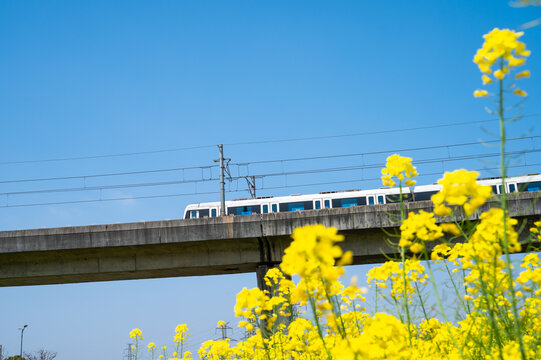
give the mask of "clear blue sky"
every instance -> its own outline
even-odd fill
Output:
[[[93,1],[2,1],[0,10],[0,181],[100,174],[213,165],[218,155],[216,145],[223,142],[226,156],[232,158],[231,175],[237,176],[363,165],[381,164],[387,153],[307,161],[254,164],[255,161],[385,151],[493,140],[494,123],[477,123],[492,118],[483,108],[491,102],[472,98],[473,90],[481,86],[480,74],[471,59],[482,43],[482,35],[495,27],[512,28],[541,16],[541,8],[511,8],[507,1],[396,1],[376,2],[354,1]],[[217,320],[233,320],[234,295],[244,286],[255,287],[255,274],[218,277],[183,278],[0,289],[0,342],[12,355],[19,352],[19,326],[30,324],[25,333],[25,350],[36,350],[42,347],[59,352],[58,360],[121,359],[131,328],[141,327],[147,340],[169,344],[174,325],[188,322],[194,342],[216,337],[214,329]],[[172,219],[181,217],[187,203],[218,200],[218,194],[136,199],[141,197],[218,191],[217,181],[162,186],[127,187],[105,190],[8,194],[37,190],[201,179],[217,176],[216,170],[195,170],[34,182],[0,183],[0,230]],[[377,167],[344,171],[258,178],[258,195],[282,195],[343,189],[379,187]],[[521,82],[530,96],[521,110],[530,116],[510,126],[511,137],[531,130],[530,136],[540,136],[541,111],[541,27],[530,29],[523,38],[532,54],[525,68],[532,70],[532,78]],[[478,160],[437,162],[432,159],[496,152],[495,148],[477,145],[400,152],[415,159],[432,161],[417,164],[420,174],[434,174],[459,167],[479,169],[495,166]],[[539,154],[535,152],[518,159],[512,174],[540,172]],[[248,196],[245,181],[228,182],[228,199]],[[541,140],[534,138],[510,144],[514,150],[541,149]],[[198,149],[109,157],[96,156],[194,147]],[[354,266],[349,273],[363,275],[367,268]],[[436,181],[437,175],[424,175],[419,183]],[[309,137],[320,139],[273,142],[266,141]],[[75,202],[100,199],[127,198],[121,201]],[[329,137],[379,131],[383,133],[366,135]],[[78,160],[26,162],[74,157]],[[23,204],[73,202],[29,207]],[[439,125],[465,122],[471,125],[434,127]],[[421,127],[427,129],[396,132],[391,130]]]

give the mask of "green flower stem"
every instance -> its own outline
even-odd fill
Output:
[[[378,313],[377,312],[378,295],[378,286],[376,282],[375,287],[375,305],[374,314]]]
[[[314,298],[310,295],[309,294],[309,299],[313,314],[314,314],[314,319],[316,323],[316,327],[318,332],[318,334],[321,339],[324,348],[326,352],[327,356],[329,360],[332,360],[332,357],[326,345],[324,338],[319,320],[318,314],[317,313],[316,306]]]
[[[424,316],[426,321],[430,320],[429,319],[424,306],[424,302],[420,293],[420,290],[417,282],[415,282],[416,293],[417,293],[420,303]]]
[[[434,291],[440,311],[447,327],[448,332],[453,341],[453,342],[459,353],[462,359],[464,360],[464,356],[462,350],[453,334],[449,324],[449,322],[444,310],[443,305],[440,298],[435,281],[434,275],[430,264],[430,260],[427,261],[427,266],[429,270],[430,276],[430,278]],[[426,252],[426,248],[424,251]]]
[[[514,289],[513,279],[509,251],[507,232],[507,208],[505,183],[506,175],[505,152],[506,137],[504,112],[503,79],[498,82],[499,84],[498,112],[500,127],[500,156],[501,178],[502,179],[501,186],[502,190],[500,195],[501,197],[501,207],[503,211],[504,242],[504,246],[506,269],[509,276],[509,289],[511,300],[512,309],[514,317],[515,336],[518,338],[522,360],[526,360],[526,354],[524,344],[522,337],[522,331],[517,306],[517,301]],[[500,70],[503,70],[503,58],[500,56]]]
[[[403,297],[404,305],[406,312],[407,321],[408,329],[408,336],[410,348],[412,345],[412,341],[411,326],[412,322],[409,310],[407,292],[407,282],[405,264],[405,251],[404,247],[400,247],[401,261],[402,265],[403,285]],[[403,199],[403,194],[402,181],[399,182],[400,194],[400,201],[401,225],[405,219]]]
[[[452,275],[447,264],[447,260],[444,259],[444,265],[446,269],[447,273],[452,284],[458,299],[460,299],[460,302],[466,313],[466,314],[470,314],[470,310],[466,306],[463,298],[460,294],[457,286],[456,285]]]

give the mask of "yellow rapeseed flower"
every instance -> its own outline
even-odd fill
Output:
[[[506,75],[514,68],[523,65],[530,53],[526,48],[525,44],[518,40],[523,34],[522,32],[516,32],[512,30],[496,28],[484,36],[485,40],[482,47],[478,49],[474,57],[473,62],[478,65],[479,69],[483,74],[482,76],[483,86],[493,82],[487,74],[492,74],[497,79],[502,81]],[[529,77],[530,73],[526,70],[514,76],[517,80],[522,77]],[[476,90],[473,97],[483,97],[487,96],[487,92],[480,90]],[[492,68],[495,63],[497,68],[494,72]],[[524,95],[516,94],[522,96]]]
[[[186,324],[178,324],[175,330],[174,342],[185,344],[189,336],[188,332],[188,328]]]
[[[483,74],[482,77],[483,85],[488,84],[493,82],[493,81],[490,77],[485,74]]]
[[[399,181],[400,184],[406,178],[405,185],[408,186],[413,186],[416,181],[409,179],[418,176],[416,169],[412,164],[412,159],[407,157],[403,157],[397,154],[393,154],[387,158],[386,164],[385,168],[381,170],[382,175],[381,180],[382,178],[383,185],[391,187],[397,185],[393,179],[395,176]]]
[[[448,206],[462,206],[466,215],[470,217],[492,194],[491,186],[482,186],[477,184],[476,180],[479,174],[478,172],[461,169],[450,172],[446,172],[443,178],[437,181],[443,188],[436,194],[432,195],[431,199],[435,206],[434,213],[439,216],[450,215],[452,211]]]
[[[440,228],[441,228],[443,232],[452,234],[453,235],[457,236],[461,234],[461,231],[459,227],[454,223],[444,223],[440,224]]]
[[[518,88],[516,88],[513,92],[515,95],[520,96],[527,96],[527,93],[524,91]]]
[[[489,93],[485,90],[475,90],[474,93],[474,97],[486,97],[488,94]]]
[[[515,75],[515,79],[525,78],[529,78],[530,76],[530,70],[527,70],[520,72]]]
[[[526,57],[530,55],[530,51],[526,50],[526,47],[524,43],[518,40],[523,34],[523,32],[516,32],[512,30],[495,28],[490,32],[488,34],[484,35],[485,41],[481,49],[478,50],[473,60],[478,66],[481,72],[488,74],[492,73],[491,66],[500,59],[504,59],[505,67],[512,67],[522,65]]]
[[[434,214],[422,210],[417,214],[410,212],[400,227],[401,233],[401,237],[399,243],[400,248],[409,246],[411,251],[414,253],[418,253],[422,251],[424,247],[424,244],[414,241],[417,239],[423,241],[432,241],[442,237],[443,235],[441,228],[436,225]]]
[[[494,74],[495,77],[500,80],[504,80],[503,79],[505,75],[505,72],[500,69],[499,69],[495,71]]]
[[[310,225],[302,228],[296,228],[293,233],[292,237],[294,240],[289,247],[285,250],[281,266],[282,271],[288,275],[299,275],[302,277],[309,277],[315,274],[319,275],[326,269],[335,266],[335,259],[340,258],[343,254],[342,249],[334,243],[343,241],[344,237],[338,234],[336,228],[327,228],[322,225]]]
[[[130,331],[129,336],[130,334],[130,338],[134,339],[138,340],[137,339],[141,340],[143,339],[142,335],[142,331],[138,328],[134,328],[134,329]]]

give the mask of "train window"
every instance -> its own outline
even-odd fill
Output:
[[[278,212],[278,206],[277,204],[273,204],[271,205],[272,211],[273,212],[275,213]]]
[[[324,200],[324,206],[325,208],[329,208],[331,207],[330,204],[330,200]]]
[[[375,201],[374,196],[368,196],[368,205],[374,205],[375,203]]]
[[[197,211],[190,211],[190,218],[198,218],[199,216],[199,212]]]
[[[243,207],[238,207],[236,210],[236,214],[239,215],[251,215],[252,213],[252,207],[250,206],[241,206]]]
[[[321,209],[321,202],[320,200],[316,200],[315,203],[315,209]]]
[[[214,207],[212,210],[211,208],[211,217],[216,217],[217,215],[217,211]]]
[[[356,198],[352,198],[350,199],[341,199],[341,207],[346,207],[357,206],[357,200]]]
[[[262,213],[268,213],[269,208],[267,204],[264,204],[262,208]]]
[[[384,197],[383,195],[379,195],[378,198],[378,204],[382,204],[386,203],[384,201]]]
[[[386,195],[386,203],[399,203],[400,201],[400,195],[398,194],[394,195]],[[407,194],[403,194],[403,201],[407,201],[406,196],[404,196],[409,194]]]
[[[541,182],[532,182],[527,184],[527,190],[525,191],[537,191],[541,190]]]
[[[514,184],[509,184],[509,191],[510,193],[515,192],[516,192],[516,185]]]
[[[504,193],[502,191],[502,186],[500,185],[498,185],[498,193],[500,194]]]
[[[289,203],[288,206],[288,211],[295,211],[304,210],[304,203],[300,202],[298,203]]]
[[[497,187],[498,186],[493,185],[492,187],[492,191],[494,194],[498,194]]]
[[[432,195],[437,193],[437,191],[427,191],[423,192],[416,192],[415,195],[415,201],[422,201],[431,200],[431,197]]]

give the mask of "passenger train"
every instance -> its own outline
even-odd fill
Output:
[[[316,194],[303,195],[299,194],[287,196],[275,197],[270,196],[226,201],[227,215],[243,215],[273,213],[356,206],[366,206],[399,202],[400,188],[381,188],[370,190],[348,190],[323,192]],[[505,182],[505,193],[511,193],[527,191],[541,191],[541,175],[537,174],[507,178]],[[184,214],[184,219],[208,217],[219,217],[221,205],[219,201],[187,205]],[[410,192],[404,194],[404,201],[417,201],[430,200],[431,196],[439,191],[442,186],[434,184],[411,187]],[[478,184],[492,186],[494,194],[502,194],[501,178],[485,178],[478,180]]]

